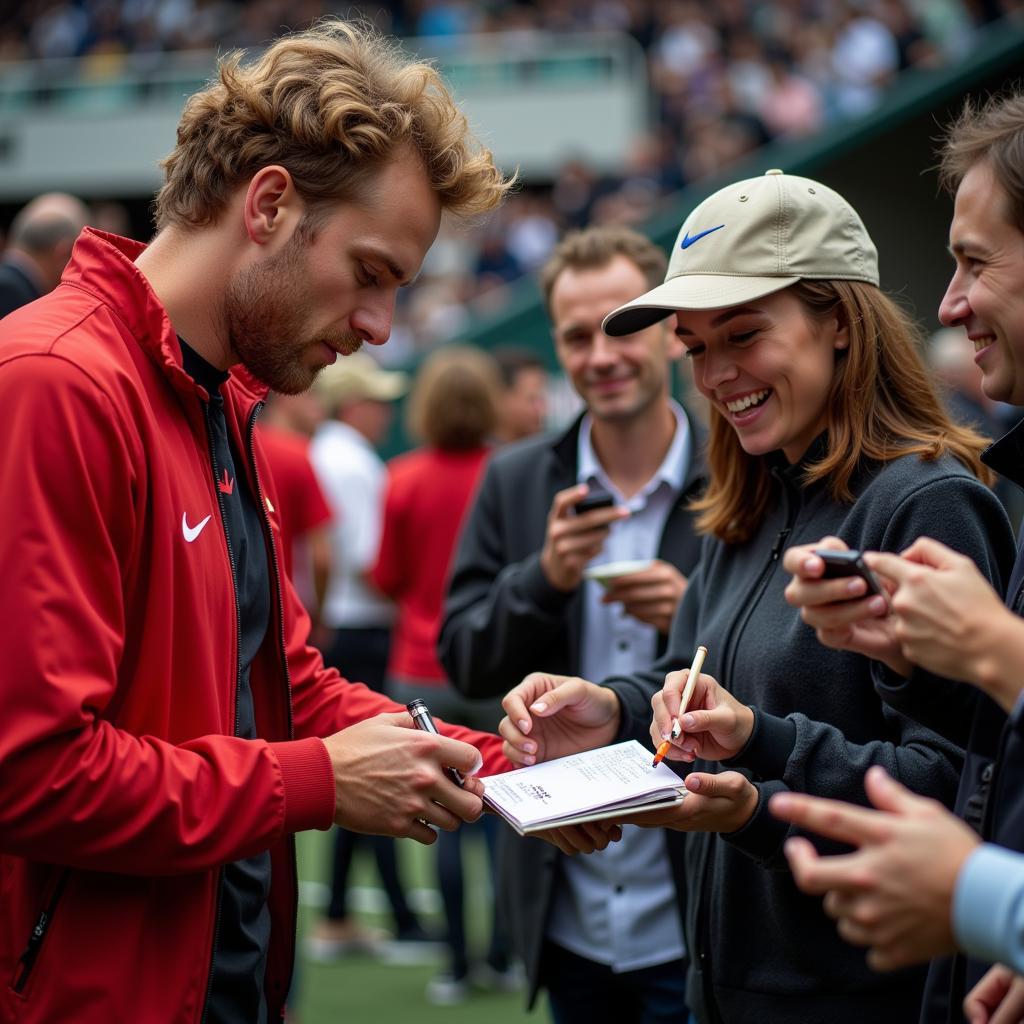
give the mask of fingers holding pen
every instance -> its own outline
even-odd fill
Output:
[[[656,744],[667,738],[673,745],[668,757],[690,763],[698,757],[710,760],[722,760],[735,756],[747,743],[753,730],[754,716],[750,708],[738,701],[711,676],[703,673],[699,675],[684,709],[679,715],[683,693],[689,686],[688,670],[668,674],[662,690],[652,698],[654,717],[651,734]],[[676,737],[672,738],[672,726],[677,718],[682,732]]]

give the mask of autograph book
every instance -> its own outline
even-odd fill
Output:
[[[684,799],[686,791],[680,778],[665,762],[652,768],[650,751],[634,740],[609,746],[514,770],[507,773],[484,778],[485,791],[484,802],[522,835],[557,827],[619,817],[625,813],[673,806]]]

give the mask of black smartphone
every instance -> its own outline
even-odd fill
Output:
[[[615,503],[614,497],[609,493],[601,491],[598,491],[589,493],[573,506],[576,514],[581,514],[599,509],[612,507]]]
[[[877,578],[866,564],[860,551],[856,550],[817,550],[813,552],[824,561],[826,567],[822,578],[834,578],[850,576],[859,576],[866,581],[869,594],[883,594],[882,588]]]

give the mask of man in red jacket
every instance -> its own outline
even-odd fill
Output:
[[[253,64],[223,61],[217,81],[187,104],[157,203],[158,232],[149,247],[87,229],[79,239],[61,285],[44,299],[7,317],[0,328],[0,397],[6,442],[0,466],[0,632],[5,661],[0,687],[0,1021],[260,1022],[281,1019],[293,961],[296,890],[293,832],[337,823],[349,829],[433,841],[432,825],[449,830],[481,813],[480,783],[456,787],[441,768],[501,770],[499,740],[445,725],[441,738],[415,731],[403,709],[328,670],[306,642],[309,623],[282,571],[277,497],[252,425],[267,387],[286,393],[303,390],[326,363],[388,338],[396,291],[415,276],[445,210],[477,214],[498,204],[508,187],[431,68],[411,63],[382,38],[336,23],[280,40]]]

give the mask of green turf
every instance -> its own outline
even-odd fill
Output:
[[[474,991],[464,1004],[438,1008],[426,1002],[424,993],[428,980],[443,964],[411,966],[386,965],[368,957],[350,957],[328,964],[312,963],[301,956],[302,938],[320,911],[305,901],[299,918],[300,960],[297,966],[297,1020],[302,1024],[407,1024],[412,1018],[419,1024],[449,1024],[485,1020],[487,1024],[543,1024],[549,1019],[543,1004],[530,1015],[525,1011],[523,995]],[[467,921],[471,955],[481,956],[489,929],[491,898],[487,881],[486,855],[481,836],[466,834],[465,843]],[[326,883],[332,834],[313,832],[299,836],[299,874],[303,882]],[[403,878],[410,889],[435,889],[434,850],[411,841],[401,841],[399,854]],[[359,849],[352,869],[352,884],[364,890],[376,884],[371,856]],[[358,916],[368,924],[386,928],[389,920],[371,911],[360,911]],[[423,915],[424,924],[439,933],[444,926],[437,912]],[[310,899],[308,888],[303,886],[304,900]]]

